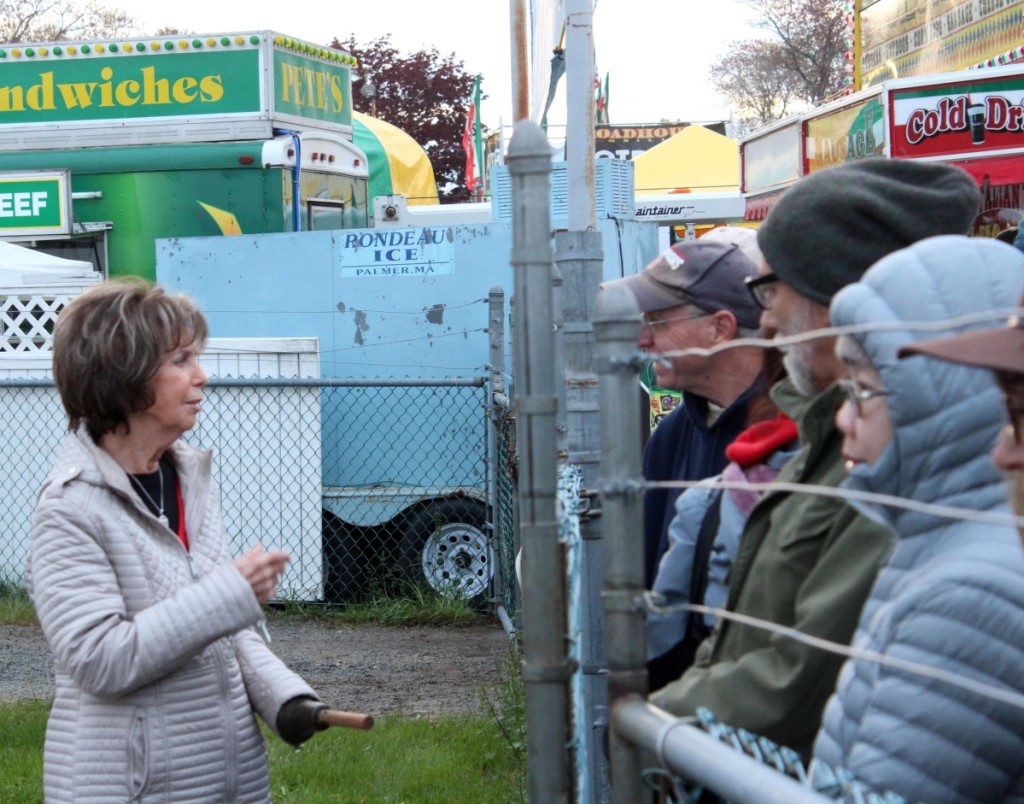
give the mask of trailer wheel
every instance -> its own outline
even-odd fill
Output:
[[[401,569],[405,579],[414,582],[424,582],[438,593],[456,595],[467,599],[475,605],[486,603],[493,575],[493,552],[489,535],[486,506],[474,500],[440,500],[418,507],[404,529],[400,547]]]
[[[324,586],[324,603],[339,605],[358,599],[366,588],[366,545],[361,528],[350,525],[329,511],[322,510],[322,566]]]

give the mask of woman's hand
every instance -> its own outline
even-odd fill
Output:
[[[262,545],[258,545],[233,561],[232,564],[249,583],[259,603],[264,604],[273,598],[282,572],[290,559],[290,554],[282,550],[263,551]]]

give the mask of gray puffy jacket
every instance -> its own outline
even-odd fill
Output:
[[[896,323],[895,330],[855,335],[882,376],[894,429],[893,439],[876,463],[853,468],[847,485],[854,488],[991,513],[1008,513],[1006,489],[988,454],[1004,421],[1001,396],[990,373],[920,356],[897,360],[897,348],[937,333],[908,330],[900,323],[930,321],[1014,306],[1024,287],[1024,254],[992,240],[947,236],[928,239],[883,259],[832,301],[833,324]],[[1018,696],[1024,676],[1024,551],[1012,526],[965,521],[891,507],[860,507],[890,525],[896,534],[893,553],[881,571],[864,608],[852,647],[920,663]],[[1024,767],[1024,708],[941,681],[857,658],[845,663],[814,748],[815,758],[849,769],[872,787],[892,790],[915,802],[993,802],[1018,799]]]
[[[201,801],[270,801],[265,744],[252,710],[274,727],[280,706],[292,696],[316,694],[271,652],[251,627],[263,616],[249,583],[230,564],[217,491],[211,480],[212,455],[178,442],[171,448],[183,495],[190,551],[142,505],[123,470],[81,430],[69,436],[39,494],[28,563],[28,588],[55,659],[56,695],[47,729],[44,758],[45,798],[49,802]]]

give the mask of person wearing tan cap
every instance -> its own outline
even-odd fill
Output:
[[[706,239],[676,243],[653,260],[642,272],[601,285],[602,289],[615,284],[629,289],[643,314],[637,345],[656,355],[697,347],[706,349],[758,332],[760,311],[746,289],[744,280],[756,272],[756,266],[735,243]],[[655,428],[644,450],[644,478],[650,481],[699,480],[719,473],[726,464],[725,449],[747,425],[746,405],[761,389],[757,383],[762,363],[760,349],[730,349],[711,357],[667,357],[654,363],[658,386],[683,392],[683,401]],[[668,546],[668,530],[681,489],[657,489],[647,492],[644,504],[645,587],[651,588],[660,558]]]
[[[1000,307],[1003,299],[1017,299],[1024,288],[1024,255],[991,239],[949,235],[924,240],[876,262],[863,279],[839,292],[831,304],[832,323],[854,331],[838,338],[837,353],[847,367],[846,400],[836,416],[850,468],[844,487],[899,500],[853,501],[852,505],[892,531],[892,542],[862,612],[851,646],[855,653],[844,665],[814,746],[814,760],[851,771],[865,789],[893,791],[909,802],[1018,802],[1024,794],[1024,706],[1005,697],[1020,694],[1024,666],[1024,553],[1009,519],[1005,487],[988,454],[1004,423],[1003,399],[990,373],[933,358],[944,353],[1005,368],[1013,364],[1015,328],[992,331],[995,321],[969,321]],[[926,341],[928,322],[959,334],[953,345]],[[920,670],[890,663],[889,659],[914,661]],[[965,517],[945,514],[954,509],[966,509]]]

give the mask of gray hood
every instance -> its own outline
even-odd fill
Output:
[[[913,331],[910,326],[854,335],[881,376],[894,428],[894,439],[875,465],[860,465],[851,471],[848,486],[926,502],[989,510],[1006,504],[1006,491],[989,455],[1004,421],[1002,397],[990,372],[918,355],[900,361],[896,356],[899,347],[942,335],[1001,325],[999,320],[940,331]],[[1014,307],[1024,287],[1024,253],[992,239],[946,235],[927,239],[894,253],[876,263],[861,280],[840,291],[830,305],[833,325],[930,322],[981,312]],[[936,527],[937,517],[890,509],[883,513],[903,537]]]

